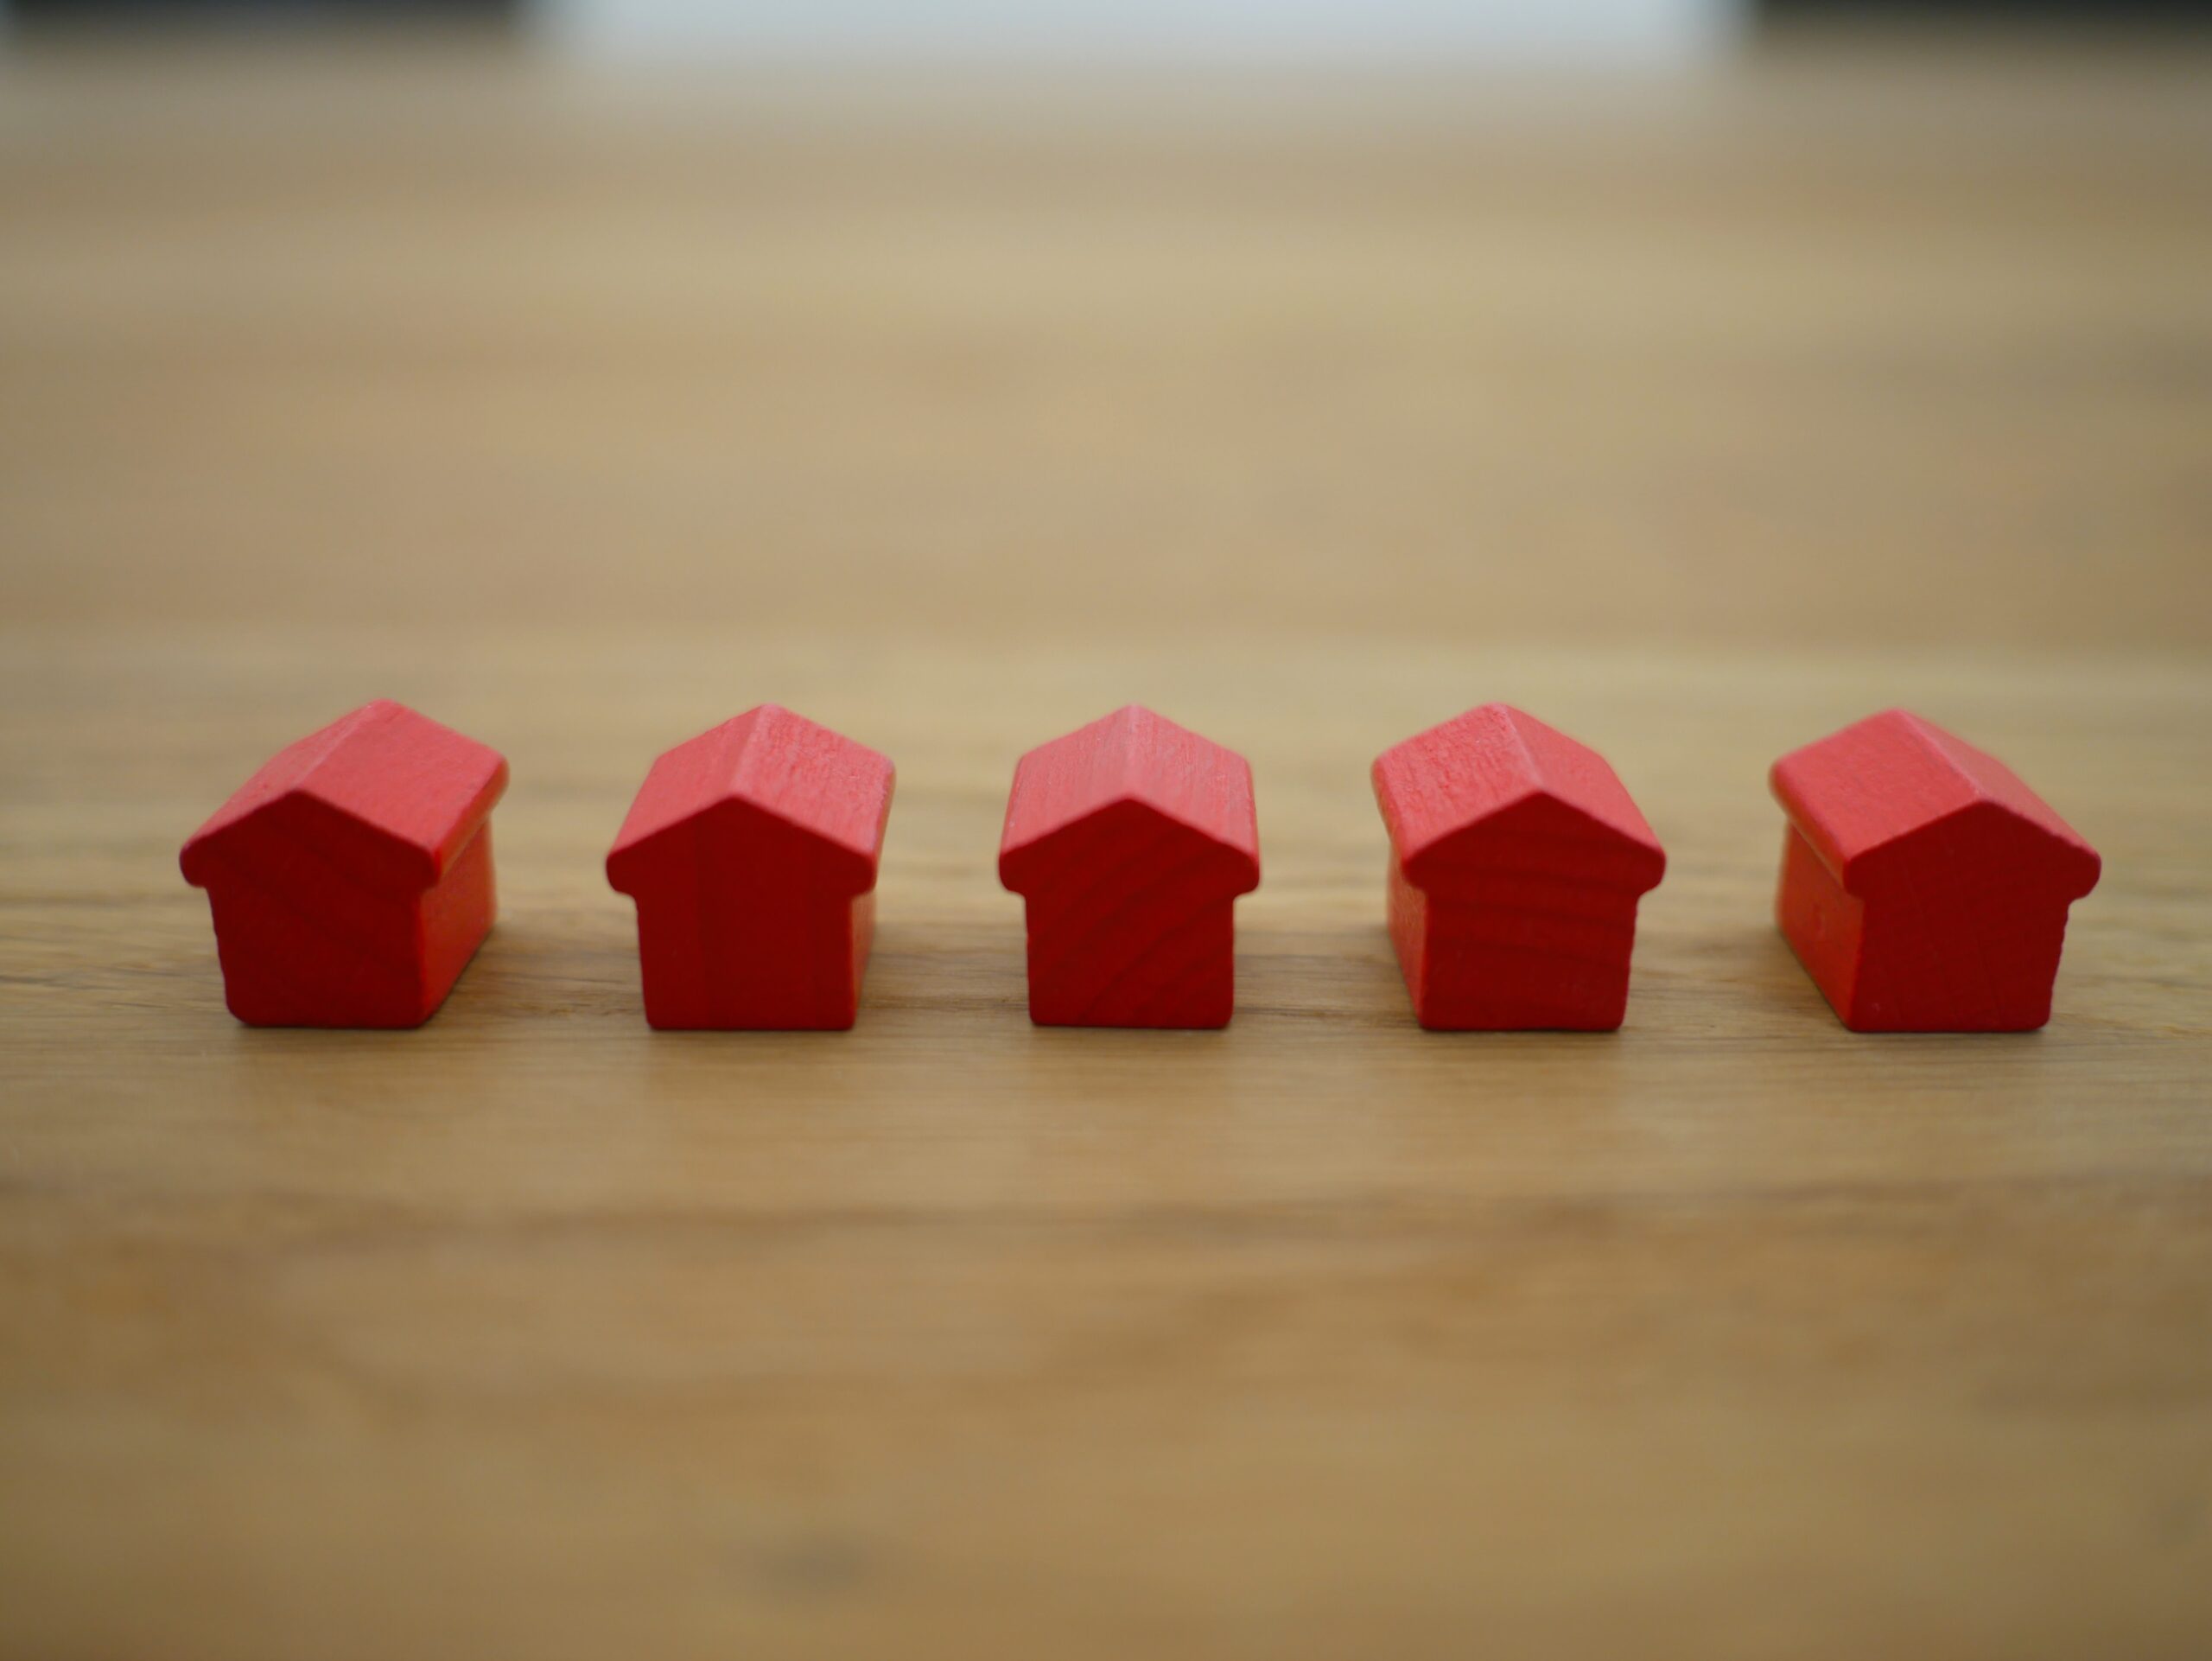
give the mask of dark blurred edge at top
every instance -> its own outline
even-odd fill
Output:
[[[1751,11],[1758,21],[1847,20],[1860,17],[1887,21],[1928,19],[1940,21],[1984,19],[1998,22],[2040,21],[2096,24],[2132,21],[2181,23],[2212,23],[2212,0],[1754,0]]]
[[[63,27],[181,23],[313,25],[317,22],[420,19],[493,23],[516,20],[530,9],[530,0],[12,0],[12,14],[22,24]],[[2212,25],[2212,0],[1751,0],[1751,11],[1757,23],[1839,20],[2040,22],[2098,25],[2127,22]]]
[[[99,27],[141,22],[161,25],[280,22],[288,26],[387,19],[397,22],[413,19],[498,22],[517,19],[527,8],[527,0],[11,0],[10,9],[17,22],[30,26]]]

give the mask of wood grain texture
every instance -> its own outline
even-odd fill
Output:
[[[1547,1656],[2201,1655],[2212,1606],[2212,122],[2198,60],[1919,61],[1853,54],[1757,65],[1719,86],[1531,105],[1471,92],[1214,102],[1120,125],[1095,88],[963,125],[935,108],[603,86],[527,63],[30,60],[0,78],[0,1651],[26,1656]],[[374,694],[401,697],[506,754],[499,926],[442,1013],[413,1034],[252,1032],[225,1015],[203,899],[177,879],[181,838],[281,743]],[[2005,759],[2104,855],[2039,1034],[1869,1040],[1843,1032],[1773,927],[1775,756],[1885,704],[1908,704]],[[1422,1034],[1390,959],[1369,760],[1394,741],[1491,697],[1537,711],[1614,762],[1669,852],[1668,880],[1643,904],[1628,1022],[1614,1035]],[[656,748],[771,697],[896,756],[900,797],[859,1024],[846,1034],[651,1034],[640,1020],[632,920],[600,861]],[[1213,1034],[1048,1030],[1024,1017],[1020,915],[991,862],[1014,760],[1035,741],[1139,699],[1249,756],[1267,832],[1267,885],[1240,904],[1238,1019]]]

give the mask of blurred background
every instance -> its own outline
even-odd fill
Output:
[[[961,639],[1235,624],[1470,640],[2128,649],[2212,642],[2212,561],[2171,557],[2205,535],[2206,70],[2202,7],[1723,0],[1117,4],[726,4],[660,0],[200,5],[184,0],[9,0],[17,26],[0,67],[0,359],[18,393],[0,419],[8,524],[0,591],[16,614],[390,620],[438,603],[540,622],[743,618],[752,627],[928,625]],[[1912,603],[1931,572],[1974,591],[1970,611]],[[155,513],[164,545],[122,531]]]

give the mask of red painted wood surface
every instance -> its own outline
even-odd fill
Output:
[[[394,702],[379,699],[283,749],[244,785],[184,845],[180,862],[188,881],[208,890],[229,1008],[240,1021],[257,1025],[369,1028],[412,1028],[435,1012],[486,934],[496,913],[489,814],[507,785],[507,765],[496,752]]]
[[[1594,751],[1519,710],[1497,703],[1473,710],[1387,750],[1373,765],[1373,785],[1391,843],[1387,902],[1391,934],[1419,1022],[1443,1030],[1616,1029],[1624,1016],[1638,898],[1660,882],[1666,864],[1660,843],[1611,767]]]
[[[606,860],[610,885],[637,901],[645,1011],[653,1028],[685,1029],[842,1029],[853,1026],[873,932],[874,891],[894,782],[893,764],[880,754],[772,703],[746,712],[671,750],[655,760]]]
[[[2005,765],[1918,716],[1891,710],[1784,756],[1772,767],[1771,787],[1788,815],[1777,913],[1781,929],[1843,1022],[1855,1031],[2005,1031],[2037,1029],[2048,1021],[2069,906],[2094,888],[2101,870],[2098,855]]]
[[[1250,767],[1241,755],[1134,704],[1029,752],[1017,765],[999,855],[1001,882],[1026,900],[1030,1016],[1037,1024],[1155,1028],[1218,1028],[1229,1022],[1234,1009],[1234,900],[1259,885],[1258,838]]]

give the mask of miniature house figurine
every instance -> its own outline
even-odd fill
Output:
[[[263,767],[183,847],[180,863],[188,882],[208,890],[229,1009],[249,1025],[372,1028],[416,1027],[435,1013],[490,929],[496,911],[489,814],[507,786],[507,765],[498,753],[396,703],[379,699],[289,746]]]
[[[1517,710],[1497,703],[1473,710],[1387,750],[1373,763],[1372,781],[1391,843],[1387,897],[1390,932],[1419,1022],[1443,1030],[1616,1029],[1624,1020],[1638,899],[1662,879],[1666,859],[1655,835],[1610,766],[1597,753]]]
[[[1919,716],[1891,710],[1784,756],[1772,768],[1770,784],[1787,816],[1777,917],[1783,932],[1844,1024],[1854,1031],[2019,1031],[2047,1022],[2070,903],[2092,891],[2101,872],[2099,856],[2005,765]]]
[[[636,900],[645,1016],[654,1028],[842,1029],[853,1026],[873,932],[874,891],[893,786],[893,766],[884,755],[778,706],[767,703],[734,718],[659,756],[636,797],[605,865],[613,888]]]
[[[1007,811],[998,869],[1004,887],[1025,898],[1031,1019],[1040,1025],[1217,1028],[1230,1021],[1234,1008],[1234,900],[1259,885],[1258,840],[1250,767],[1242,756],[1134,704],[1029,752],[1018,764]]]

